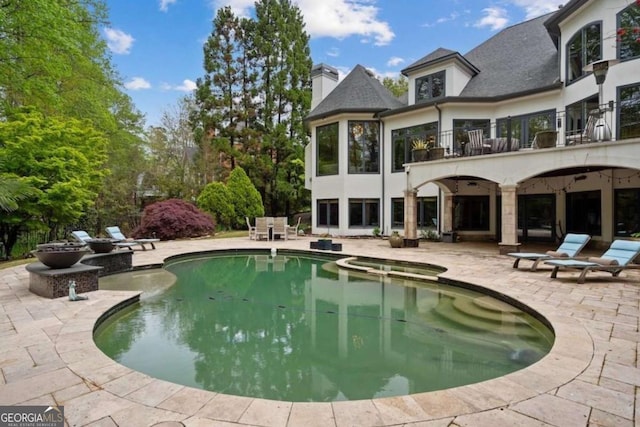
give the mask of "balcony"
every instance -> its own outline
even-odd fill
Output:
[[[482,135],[478,138],[474,138],[470,141],[468,132],[478,128],[459,128],[455,130],[447,130],[433,136],[435,140],[435,148],[439,150],[438,155],[428,156],[422,160],[415,160],[411,156],[409,163],[485,155],[495,155],[523,151],[527,151],[565,147],[608,141],[615,141],[615,135],[612,131],[612,124],[618,115],[614,104],[610,103],[591,110],[587,115],[586,120],[575,119],[575,114],[569,115],[564,111],[547,112],[543,120],[531,120],[524,126],[521,118],[501,120],[498,124],[495,120],[482,128]],[[627,124],[622,139],[637,138],[640,134],[640,120],[636,123]]]

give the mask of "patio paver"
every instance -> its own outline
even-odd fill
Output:
[[[422,242],[419,248],[390,249],[387,241],[371,239],[333,239],[342,245],[344,255],[367,256],[437,264],[449,269],[442,276],[482,286],[510,296],[533,308],[549,319],[556,333],[556,341],[550,353],[536,364],[500,378],[458,388],[391,398],[329,403],[292,403],[232,396],[199,390],[154,379],[117,364],[99,351],[92,341],[93,325],[100,315],[114,305],[135,295],[132,291],[97,291],[88,293],[89,300],[72,302],[64,298],[50,300],[31,294],[28,289],[28,274],[23,265],[0,271],[0,405],[43,404],[64,404],[67,424],[71,426],[150,426],[157,424],[195,426],[303,426],[402,425],[419,427],[455,425],[460,426],[613,426],[636,425],[640,371],[638,366],[640,299],[640,271],[630,270],[615,278],[597,273],[589,276],[585,284],[578,285],[571,273],[553,281],[544,265],[539,272],[512,269],[510,258],[499,255],[496,244]],[[156,250],[136,251],[133,258],[134,265],[155,264],[174,254],[219,249],[248,248],[309,249],[309,237],[280,242],[250,241],[246,238],[158,242]]]

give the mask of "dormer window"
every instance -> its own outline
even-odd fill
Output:
[[[445,96],[445,71],[442,71],[422,77],[416,79],[415,83],[416,93],[416,103],[428,101],[443,97]]]

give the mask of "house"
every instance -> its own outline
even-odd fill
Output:
[[[312,69],[313,90],[312,109],[306,120],[311,132],[311,142],[306,148],[306,184],[312,195],[312,233],[346,236],[371,235],[375,230],[387,235],[398,229],[409,243],[415,243],[424,231],[432,228],[466,239],[496,240],[502,253],[517,250],[520,243],[535,240],[554,241],[568,232],[587,233],[603,245],[640,231],[640,9],[637,0],[571,0],[557,11],[507,28],[465,54],[440,47],[401,71],[408,79],[409,90],[404,99],[396,99],[360,64],[339,83],[336,69],[321,63]],[[416,140],[431,142],[433,157],[421,160],[413,159],[412,146]]]

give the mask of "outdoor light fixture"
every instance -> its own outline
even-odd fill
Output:
[[[574,177],[574,181],[579,181],[584,180],[588,177],[585,175],[579,175]]]

